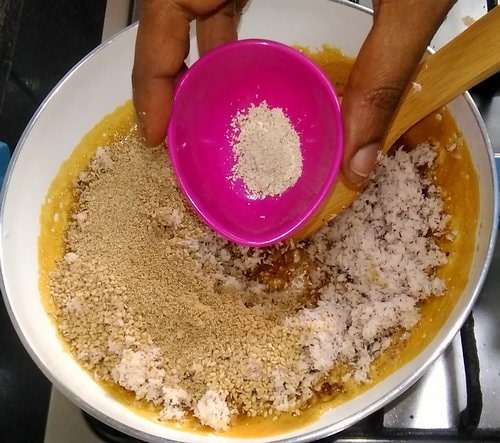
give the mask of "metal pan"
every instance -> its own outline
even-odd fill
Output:
[[[41,302],[38,286],[38,257],[37,244],[40,227],[40,209],[49,186],[60,166],[85,133],[104,116],[131,97],[130,77],[136,28],[132,26],[97,48],[70,71],[48,96],[28,125],[17,147],[5,180],[0,216],[0,256],[4,297],[11,319],[27,351],[46,376],[75,404],[103,422],[142,440],[154,442],[169,440],[189,442],[238,441],[237,439],[187,433],[154,422],[131,411],[105,393],[65,350]],[[482,119],[469,95],[465,94],[450,103],[450,109],[470,147],[474,165],[479,172],[480,198],[480,224],[476,236],[476,250],[467,286],[445,324],[430,344],[410,362],[361,395],[327,412],[306,427],[268,438],[252,439],[257,442],[281,441],[296,442],[312,441],[340,431],[385,405],[410,387],[448,345],[468,315],[484,281],[493,252],[497,215],[497,197],[496,174],[491,146]],[[243,38],[260,37],[317,48],[326,43],[333,44],[349,55],[356,55],[371,25],[372,19],[369,10],[341,1],[317,0],[253,0],[242,19],[240,34]],[[198,56],[194,50],[190,55],[191,62]]]

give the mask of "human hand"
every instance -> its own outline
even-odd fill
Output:
[[[343,106],[345,138],[345,152],[342,171],[348,182],[357,186],[362,185],[376,165],[378,152],[384,135],[400,99],[427,46],[455,0],[374,0],[375,9],[374,24],[359,54],[344,92]],[[221,44],[238,38],[236,31],[240,13],[246,1],[200,0],[143,0],[137,41],[133,74],[134,102],[143,134],[148,144],[157,144],[163,141],[170,113],[175,81],[184,66],[184,60],[189,50],[189,22],[196,18],[198,43],[201,54]]]
[[[192,20],[197,19],[197,33],[198,45],[201,55],[218,45],[237,39],[237,27],[241,11],[247,0],[141,0],[140,20],[136,44],[134,65],[132,77],[134,103],[142,133],[149,145],[157,145],[165,139],[166,123],[170,115],[175,83],[176,79],[185,66],[184,61],[189,51],[189,25]]]
[[[378,153],[394,112],[404,91],[423,55],[430,41],[456,0],[374,0],[375,13],[373,26],[358,56],[345,89],[342,103],[344,122],[345,151],[343,163],[343,175],[351,185],[362,186],[376,165]]]

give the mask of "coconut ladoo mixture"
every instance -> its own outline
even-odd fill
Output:
[[[118,136],[101,143],[62,194],[72,193],[68,223],[61,232],[60,223],[66,216],[55,198],[49,197],[52,212],[42,212],[41,259],[48,254],[47,239],[64,239],[53,266],[42,262],[41,287],[47,286],[56,325],[75,358],[102,384],[119,386],[145,404],[153,405],[157,420],[190,423],[194,419],[213,430],[231,432],[243,417],[268,417],[273,423],[291,415],[304,415],[325,398],[349,398],[417,354],[443,323],[466,282],[475,240],[463,235],[463,217],[477,214],[472,171],[462,167],[469,154],[445,110],[433,116],[403,140],[406,145],[382,160],[368,187],[348,209],[306,242],[265,249],[240,248],[218,237],[196,217],[178,189],[164,146],[146,148],[132,124]],[[352,62],[325,48],[320,63],[340,91]],[[445,145],[424,135],[435,133],[451,128],[454,135]],[[441,173],[443,161],[447,162],[448,175]],[[450,185],[462,182],[465,190]],[[270,433],[269,426],[257,432]]]
[[[192,412],[201,422],[217,430],[227,429],[233,415],[264,415],[300,409],[328,380],[329,372],[341,363],[346,369],[341,380],[366,381],[372,359],[390,344],[393,331],[409,330],[419,319],[417,303],[428,296],[441,294],[445,283],[433,274],[434,269],[447,261],[431,235],[441,235],[447,226],[438,189],[418,169],[430,167],[436,155],[431,145],[421,145],[409,153],[402,150],[383,160],[372,183],[350,209],[306,243],[270,251],[238,247],[219,238],[197,220],[180,195],[163,145],[152,150],[142,144],[135,130],[115,145],[99,148],[88,169],[81,173],[75,187],[76,206],[66,239],[67,251],[50,280],[51,292],[58,309],[59,327],[79,361],[99,378],[112,381],[161,407],[160,418],[178,420]],[[284,277],[274,270],[276,255],[290,259],[294,265]]]

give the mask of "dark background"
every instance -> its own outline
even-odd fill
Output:
[[[63,75],[86,54],[100,43],[105,10],[106,0],[0,0],[0,56],[1,60],[0,85],[0,140],[7,142],[12,148],[15,144],[29,119],[43,99]]]
[[[8,143],[13,150],[25,126],[43,99],[65,73],[85,55],[100,43],[106,0],[0,0],[0,140]],[[50,384],[33,363],[19,341],[5,310],[4,304],[0,300],[0,443],[35,443],[43,441],[44,430],[50,392]]]

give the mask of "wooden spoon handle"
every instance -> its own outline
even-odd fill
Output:
[[[402,99],[387,133],[383,146],[384,153],[409,129],[429,114],[447,104],[459,95],[494,74],[500,70],[500,7],[496,7],[476,22],[437,52],[424,60],[418,68],[414,81],[414,86],[410,85]]]
[[[403,96],[384,140],[382,151],[387,152],[396,141],[409,129],[429,114],[447,104],[459,95],[500,70],[500,5],[477,21],[436,53],[425,58],[418,68],[413,83],[409,85]],[[334,185],[329,196],[318,211],[314,214],[302,230],[294,236],[294,240],[301,240],[311,235],[345,209],[349,207],[357,196],[358,192],[348,187],[341,177]]]

